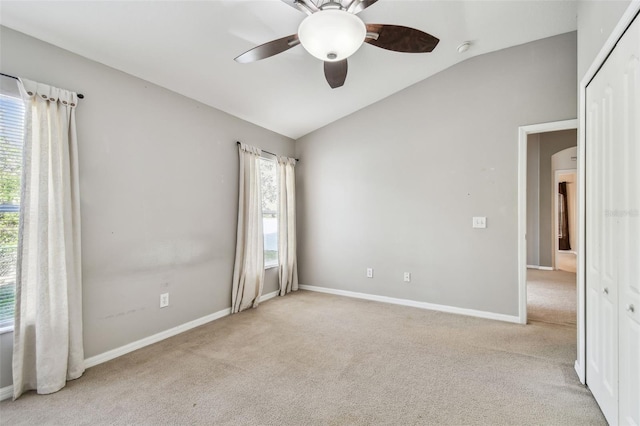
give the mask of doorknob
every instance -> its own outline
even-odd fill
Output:
[[[609,290],[608,288],[604,288],[603,291],[603,293],[608,295],[609,294]]]
[[[626,310],[629,312],[633,313],[635,312],[635,308],[633,304],[629,304],[628,306],[627,304]]]

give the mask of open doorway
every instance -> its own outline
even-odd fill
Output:
[[[573,214],[574,239],[575,243],[577,178],[566,176],[577,169],[577,119],[520,127],[519,132],[519,242],[519,321],[525,325],[528,321],[540,321],[572,326],[577,324],[577,284],[575,268],[576,247],[571,247],[571,223],[558,212],[562,209],[566,217]],[[568,204],[569,196],[562,198],[559,180],[564,181],[564,193],[570,179],[574,185],[571,189],[573,207],[571,212]],[[573,271],[564,269],[571,269],[572,262],[565,255],[573,256]],[[564,151],[563,155],[557,157],[553,162],[553,155]],[[564,239],[563,243],[558,242],[560,237]]]
[[[527,138],[527,300],[528,322],[537,321],[572,326],[576,325],[577,284],[575,261],[575,252],[571,252],[571,242],[575,243],[575,195],[577,155],[577,129],[566,129],[555,131],[529,134]]]

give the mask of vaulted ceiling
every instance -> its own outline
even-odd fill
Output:
[[[431,54],[396,53],[365,44],[350,59],[347,79],[343,88],[331,89],[325,80],[322,61],[310,56],[301,45],[265,60],[247,64],[237,63],[232,59],[254,46],[295,33],[306,15],[280,0],[150,1],[19,1],[1,0],[0,5],[0,24],[151,82],[276,132],[295,139],[388,96],[470,57],[555,35],[576,30],[576,1],[544,1],[538,0],[484,1],[380,0],[358,15],[367,23],[393,24],[413,27],[438,37],[441,41]],[[473,43],[468,51],[461,54],[456,49],[464,40]]]

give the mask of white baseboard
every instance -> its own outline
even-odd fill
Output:
[[[131,352],[174,336],[199,326],[213,321],[231,314],[231,308],[227,308],[222,310],[161,332],[98,355],[85,359],[85,368],[89,368],[116,358]],[[13,398],[13,386],[11,385],[0,389],[0,401]],[[260,303],[275,298],[279,293],[278,289],[276,291],[264,294],[260,298]]]
[[[551,267],[535,265],[527,265],[527,268],[530,269],[545,270],[549,271],[553,271],[554,269]]]
[[[580,364],[578,360],[576,360],[574,365],[574,369],[576,372],[580,382],[582,383],[580,384],[586,385],[586,383],[584,375],[584,370],[582,369]]]
[[[85,368],[89,368],[116,358],[136,350],[174,336],[194,328],[200,326],[231,314],[231,308],[227,308],[222,310],[161,332],[120,347],[89,358],[85,359]],[[265,294],[260,297],[260,303],[273,298],[277,296],[279,292],[275,291],[270,293]]]
[[[116,358],[149,345],[156,343],[217,319],[230,315],[232,308],[227,308],[214,313],[183,324],[163,331],[153,335],[114,349],[89,358],[85,359],[85,368],[89,368]]]
[[[519,316],[514,316],[483,311],[429,303],[425,302],[415,301],[407,299],[402,299],[376,295],[322,287],[306,285],[300,285],[299,288],[305,290],[331,294],[355,298],[407,306],[437,311],[464,315],[513,323],[520,323]]]
[[[231,314],[231,308],[227,308],[222,310],[161,332],[98,355],[85,359],[85,368],[89,368],[116,358],[131,352],[174,336],[199,326],[213,321]],[[0,389],[0,401],[13,397],[13,386],[11,385]],[[280,291],[276,291],[265,294],[260,297],[260,303],[276,297]]]
[[[11,385],[1,388],[0,389],[0,401],[13,398],[13,385]]]
[[[279,290],[278,290],[265,294],[263,294],[260,298],[260,303],[264,302],[273,298],[277,297],[279,293]]]

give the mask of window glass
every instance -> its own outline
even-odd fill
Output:
[[[23,131],[24,123],[24,106],[22,100],[13,94],[17,85],[17,81],[3,77],[0,93],[0,331],[5,331],[13,328],[15,305],[15,288],[20,202],[20,187],[22,164]],[[5,89],[10,83],[14,86],[13,90]]]
[[[278,202],[278,186],[276,168],[276,161],[266,158],[261,158],[260,163],[260,168],[262,187],[262,204],[263,222],[264,244],[264,258],[265,268],[270,267],[278,266],[278,220],[277,216]]]

